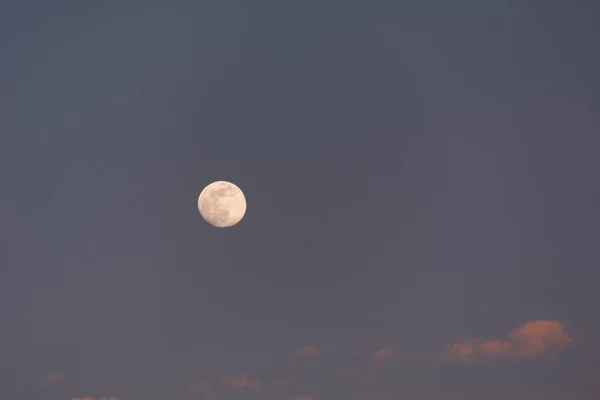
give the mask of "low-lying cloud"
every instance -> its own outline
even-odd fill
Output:
[[[487,358],[504,357],[510,357],[531,358],[565,346],[571,343],[572,339],[566,334],[561,323],[557,321],[547,320],[528,321],[518,329],[508,334],[507,338],[500,340],[491,340],[471,339],[458,343],[446,345],[440,357],[443,361],[476,362]]]

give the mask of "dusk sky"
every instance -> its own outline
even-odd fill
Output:
[[[600,5],[593,1],[493,2],[317,2],[150,0],[112,1],[6,1],[0,5],[0,400],[600,400],[600,72]],[[244,191],[248,206],[244,219],[232,228],[214,228],[203,220],[197,208],[197,196],[207,184],[220,180],[232,181]]]

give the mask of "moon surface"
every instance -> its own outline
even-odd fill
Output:
[[[217,181],[210,184],[203,189],[198,198],[198,208],[200,213],[204,220],[213,226],[221,228],[230,227],[240,222],[244,216],[246,211],[246,199],[241,189],[233,183],[225,181]]]

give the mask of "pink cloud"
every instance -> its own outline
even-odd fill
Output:
[[[556,321],[545,321],[539,320],[526,323],[516,331],[510,333],[509,337],[514,344],[519,354],[523,356],[535,356],[543,353],[556,346],[563,346],[572,343],[572,339],[565,333],[562,324]]]
[[[470,339],[460,343],[446,345],[440,359],[447,361],[476,362],[483,358],[498,357],[534,357],[569,344],[573,341],[565,332],[560,322],[548,320],[529,321],[514,331],[509,333],[507,338],[502,340],[490,340]]]

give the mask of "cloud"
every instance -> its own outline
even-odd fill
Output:
[[[38,384],[49,386],[56,385],[64,381],[65,377],[63,373],[61,372],[55,372],[47,375],[41,376],[37,379]]]
[[[524,356],[533,356],[544,353],[554,346],[561,346],[570,344],[572,340],[564,331],[562,324],[556,321],[533,321],[525,324],[518,330],[509,334],[510,339],[517,345],[519,353]]]
[[[297,350],[296,353],[299,357],[307,359],[311,359],[314,358],[318,356],[318,350],[316,346],[312,345],[307,345]]]
[[[490,340],[470,339],[460,343],[446,345],[440,357],[443,361],[478,362],[483,358],[506,357],[519,357],[532,358],[548,352],[554,349],[570,344],[572,340],[565,332],[560,322],[548,320],[529,321],[514,331],[509,333],[507,338],[502,340]]]
[[[381,348],[383,349],[379,349],[373,353],[373,358],[374,358],[378,360],[387,360],[393,358],[395,355],[394,350],[390,348]]]
[[[302,395],[303,396],[299,396],[294,400],[316,400],[315,398],[310,396]]]

